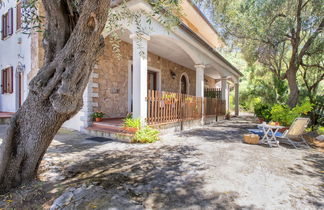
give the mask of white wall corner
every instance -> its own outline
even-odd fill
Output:
[[[94,92],[90,94],[90,97],[98,98],[99,96],[99,94],[98,93],[94,93]]]
[[[98,88],[99,86],[99,84],[97,83],[92,83],[91,88]]]
[[[99,74],[97,73],[92,72],[91,74],[91,78],[99,78]]]

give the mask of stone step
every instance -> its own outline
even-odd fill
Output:
[[[0,125],[3,124],[1,125],[5,124],[9,124],[11,118],[14,113],[8,112],[0,112]]]
[[[101,137],[108,138],[119,141],[127,143],[131,143],[133,138],[133,134],[122,132],[118,129],[104,128],[95,126],[91,126],[87,128],[86,127],[85,132],[90,135]]]
[[[0,125],[5,125],[9,124],[11,118],[9,117],[5,117],[7,118],[0,118]]]

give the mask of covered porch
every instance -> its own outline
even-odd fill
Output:
[[[128,30],[121,35],[123,42],[130,46],[132,51],[131,58],[128,62],[128,112],[132,112],[134,118],[140,118],[143,124],[153,125],[207,117],[224,116],[229,110],[229,98],[230,86],[231,84],[235,92],[235,115],[239,115],[239,85],[237,77],[233,74],[219,61],[212,60],[201,51],[194,46],[195,42],[186,42],[174,34],[156,33],[137,35]]]
[[[223,116],[229,111],[229,100],[230,84],[235,87],[235,115],[239,114],[238,100],[239,92],[239,82],[240,72],[227,61],[203,40],[182,23],[177,29],[170,31],[155,20],[146,27],[145,21],[141,25],[144,30],[140,33],[131,25],[118,32],[121,39],[119,57],[113,52],[113,48],[108,31],[103,33],[106,44],[103,55],[98,59],[85,94],[85,105],[80,115],[86,128],[92,125],[92,119],[88,116],[94,112],[104,112],[108,118],[122,118],[132,111],[133,118],[139,118],[143,125],[157,125],[196,120],[203,122],[204,118],[214,118]],[[206,89],[215,90],[214,96],[204,94]]]

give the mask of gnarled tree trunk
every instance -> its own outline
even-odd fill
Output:
[[[92,68],[103,44],[103,40],[101,35],[107,20],[109,6],[111,0],[80,0],[76,1],[68,0],[53,1],[43,0],[43,5],[45,9],[47,18],[44,42],[45,54],[45,64],[29,85],[30,91],[28,96],[25,102],[12,119],[9,125],[6,136],[0,149],[0,193],[3,193],[14,187],[30,181],[36,178],[38,167],[47,149],[56,133],[63,123],[77,113],[82,108],[82,96],[89,79]]]
[[[289,69],[286,73],[287,81],[288,79],[289,93],[289,98],[287,104],[292,108],[296,106],[298,102],[299,96],[299,90],[297,82],[297,70],[293,69]]]

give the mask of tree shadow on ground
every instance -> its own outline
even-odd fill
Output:
[[[205,127],[200,129],[196,129],[182,132],[179,136],[190,137],[199,137],[205,140],[212,142],[218,142],[235,143],[242,142],[243,136],[243,134],[249,133],[247,129],[254,128],[256,127],[256,124],[252,122],[253,118],[249,117],[247,118],[249,119],[235,118],[232,120],[225,120]]]
[[[160,148],[149,148],[144,151],[139,151],[133,150],[124,152],[108,151],[98,156],[91,158],[91,161],[82,162],[71,165],[63,172],[69,174],[74,173],[74,177],[66,182],[67,185],[88,182],[96,183],[102,186],[107,190],[121,190],[126,192],[130,199],[134,200],[140,204],[147,207],[156,209],[185,208],[193,208],[191,207],[223,209],[240,208],[234,201],[239,196],[236,192],[207,194],[203,191],[204,179],[199,173],[206,169],[200,161],[186,161],[187,157],[199,156],[193,147],[185,146],[164,146]],[[80,172],[85,169],[87,172]]]
[[[65,129],[61,129],[57,135],[55,136],[53,141],[51,145],[47,150],[47,154],[54,154],[58,156],[63,156],[67,153],[70,153],[79,152],[83,150],[88,150],[94,147],[107,144],[114,142],[116,142],[115,140],[107,139],[111,141],[103,142],[99,142],[87,140],[87,138],[90,138],[91,136],[77,132],[78,131],[72,131]]]
[[[126,197],[144,207],[150,209],[170,209],[174,208],[191,209],[254,209],[254,206],[239,206],[234,202],[240,195],[236,192],[228,192],[224,193],[203,191],[205,182],[202,172],[208,168],[199,159],[200,154],[193,147],[185,146],[163,146],[158,148],[150,147],[146,149],[132,149],[125,151],[110,150],[99,154],[93,154],[89,156],[89,161],[76,160],[72,163],[68,164],[62,172],[66,179],[62,181],[50,184],[46,183],[49,186],[43,187],[48,195],[55,188],[63,188],[80,186],[84,184],[90,184],[102,186],[106,190],[112,192],[124,192]],[[50,197],[53,199],[53,193]],[[39,203],[40,206],[45,203]],[[49,202],[49,197],[46,202]],[[190,158],[197,157],[194,159]]]
[[[307,198],[306,198],[310,204],[314,205],[317,209],[321,209],[324,208],[324,200],[323,202],[324,194],[324,155],[321,153],[311,153],[313,154],[308,154],[303,157],[303,158],[305,165],[301,165],[297,164],[293,167],[288,168],[291,174],[303,176],[304,175],[320,180],[320,183],[317,185],[315,185],[315,189],[318,189],[318,192],[315,192],[307,191]]]

